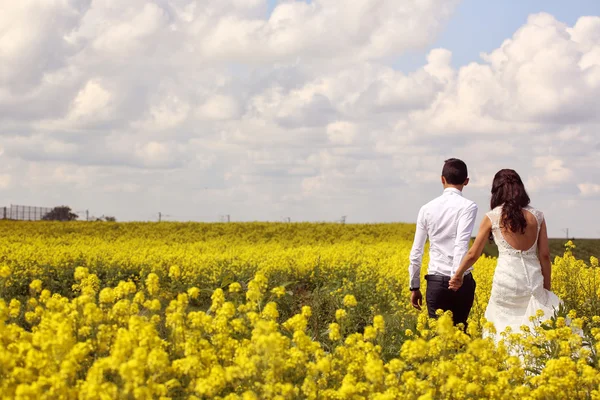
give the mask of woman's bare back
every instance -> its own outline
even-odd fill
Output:
[[[538,223],[535,216],[530,212],[524,209],[522,211],[527,223],[524,233],[516,232],[512,232],[501,224],[500,227],[501,233],[507,243],[516,250],[526,251],[532,248],[536,242],[538,234]]]

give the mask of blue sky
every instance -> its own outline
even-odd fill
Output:
[[[405,72],[410,72],[424,65],[427,53],[433,48],[441,47],[451,50],[453,54],[452,64],[456,67],[460,67],[474,61],[481,61],[480,52],[488,52],[499,47],[505,39],[511,37],[517,29],[525,24],[529,15],[534,13],[545,12],[552,14],[559,20],[572,26],[581,15],[600,15],[600,0],[516,0],[500,1],[478,0],[463,0],[457,8],[454,14],[445,28],[434,43],[421,51],[412,51],[401,56],[394,62],[394,67]],[[269,8],[270,12],[277,4],[279,0],[269,0]]]
[[[474,61],[481,61],[480,52],[489,52],[499,47],[506,38],[510,38],[519,28],[525,24],[529,15],[541,12],[546,12],[555,16],[558,20],[571,26],[583,15],[600,15],[600,0],[511,0],[505,1],[463,0],[434,44],[420,52],[413,52],[398,59],[396,66],[403,71],[410,71],[424,64],[427,52],[432,48],[442,47],[451,50],[453,54],[453,66],[458,67]]]

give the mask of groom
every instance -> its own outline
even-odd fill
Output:
[[[444,188],[443,194],[426,204],[420,209],[417,220],[415,237],[410,256],[409,274],[410,278],[411,304],[420,311],[423,299],[420,288],[420,274],[425,242],[429,238],[430,244],[428,273],[425,277],[427,282],[426,299],[429,316],[436,319],[436,310],[452,311],[455,324],[463,323],[466,328],[467,318],[473,304],[476,284],[471,274],[472,267],[465,272],[463,284],[458,291],[450,290],[448,286],[450,280],[459,266],[462,259],[467,252],[478,209],[474,202],[463,197],[462,191],[469,181],[466,163],[458,159],[452,158],[445,161],[442,171],[441,181]]]

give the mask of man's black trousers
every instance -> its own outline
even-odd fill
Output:
[[[477,285],[471,273],[464,276],[462,286],[456,291],[447,288],[451,277],[438,275],[426,275],[427,286],[426,293],[426,301],[429,317],[437,319],[436,310],[440,309],[444,311],[452,311],[454,324],[462,323],[467,327],[467,319],[473,304],[476,286]]]

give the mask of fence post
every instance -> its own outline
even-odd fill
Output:
[[[3,207],[3,219],[5,219],[6,221],[7,217],[7,207]]]

